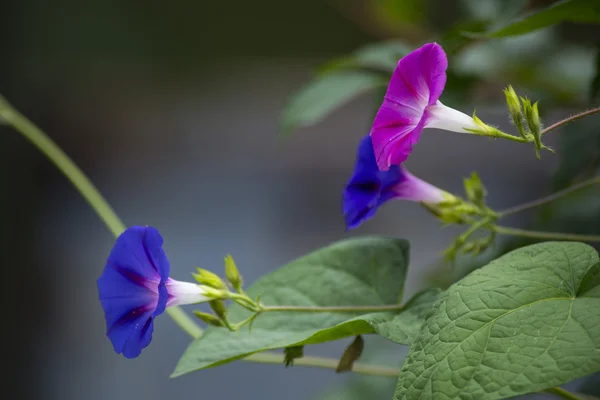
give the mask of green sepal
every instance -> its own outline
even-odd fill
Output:
[[[469,201],[481,208],[485,207],[484,199],[487,194],[486,190],[482,183],[480,178],[476,172],[473,172],[470,177],[463,180],[465,192]]]
[[[209,325],[217,327],[224,327],[225,325],[223,321],[221,319],[214,315],[195,310],[193,312],[195,316],[201,320]]]
[[[215,289],[222,290],[227,290],[227,286],[219,276],[210,271],[201,268],[197,268],[197,273],[192,273],[192,275],[199,284],[207,286]]]
[[[286,347],[284,350],[284,363],[285,367],[288,367],[293,366],[294,360],[298,358],[302,358],[304,355],[303,351],[305,346],[301,345],[299,346],[294,346]]]
[[[354,341],[347,347],[342,356],[336,369],[336,372],[339,373],[351,371],[354,363],[356,361],[360,358],[364,349],[364,341],[361,335],[357,335]]]
[[[226,320],[227,314],[227,309],[224,303],[224,301],[220,300],[213,300],[208,303],[217,316],[223,320]]]

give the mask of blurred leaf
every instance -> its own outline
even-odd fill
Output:
[[[595,186],[584,190],[578,191],[565,197],[550,203],[541,208],[540,212],[535,222],[535,230],[554,231],[567,233],[588,234],[600,234],[600,200],[600,186]]]
[[[595,74],[592,80],[590,90],[590,102],[594,102],[598,97],[600,93],[600,43],[596,47],[595,70]]]
[[[447,69],[447,80],[442,99],[445,104],[450,104],[453,108],[457,108],[460,106],[464,106],[473,107],[473,100],[472,93],[475,88],[481,81],[480,77],[472,74],[458,74],[452,69]],[[471,111],[466,111],[467,115],[473,112]]]
[[[487,27],[488,27],[489,21],[485,20],[468,20],[454,25],[451,29],[444,33],[440,39],[440,44],[448,55],[449,56],[453,55],[475,40],[471,37],[465,36],[463,32],[476,33],[484,33]]]
[[[467,178],[463,178],[463,181],[465,192],[469,201],[480,207],[485,207],[485,199],[487,192],[477,172],[472,172],[471,176]]]
[[[494,29],[492,31],[482,35],[477,33],[468,33],[467,36],[478,37],[485,37],[494,38],[521,35],[565,21],[579,23],[596,23],[600,22],[600,2],[597,0],[562,0],[542,10],[531,13],[508,24]]]
[[[339,362],[336,372],[339,373],[349,371],[351,371],[354,363],[356,361],[360,358],[364,349],[364,339],[359,334],[355,339],[346,349]]]
[[[295,306],[333,306],[397,304],[401,301],[408,263],[409,243],[404,240],[375,237],[369,237],[340,241],[300,258],[262,278],[248,289],[248,294],[254,298],[260,295],[262,303],[268,306],[284,305]],[[376,324],[388,321],[394,317],[394,313],[278,312],[269,312],[256,318],[251,331],[245,327],[237,332],[209,327],[201,338],[192,343],[181,358],[173,375],[177,376],[196,370],[230,362],[260,351],[316,343],[373,332]],[[233,321],[241,321],[252,314],[245,309],[235,304],[229,310],[229,318]],[[404,333],[407,338],[414,328]],[[399,314],[410,313],[408,308]]]
[[[378,87],[387,85],[387,80],[378,74],[356,71],[346,71],[319,77],[311,82],[298,92],[292,95],[283,111],[281,125],[283,134],[289,133],[294,129],[314,125],[322,120],[333,111],[360,94]]]
[[[399,41],[393,40],[369,44],[358,49],[349,55],[340,58],[334,59],[324,64],[319,70],[319,74],[327,74],[342,69],[359,69],[357,68],[372,69],[385,72],[391,74],[395,69],[399,60],[412,50],[409,46]]]
[[[553,186],[554,190],[559,190],[569,186],[579,180],[585,179],[595,175],[600,165],[600,115],[593,115],[572,123],[560,128],[560,132],[558,140],[558,146],[559,166],[554,176]]]
[[[421,0],[375,0],[376,7],[377,12],[383,17],[393,23],[409,23],[417,25],[423,22],[427,15],[427,3],[425,3]]]
[[[600,315],[597,311],[600,306],[600,263],[598,254],[592,247],[582,243],[566,242],[546,242],[513,251],[465,277],[446,291],[429,316],[412,346],[400,374],[395,399],[429,398],[440,397],[451,399],[466,393],[473,399],[499,399],[542,390],[600,371]]]

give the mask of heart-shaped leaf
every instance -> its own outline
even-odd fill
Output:
[[[251,297],[261,296],[261,303],[267,306],[370,306],[399,304],[401,298],[408,264],[408,241],[395,239],[371,237],[341,241],[303,257],[262,278],[247,290]],[[259,316],[249,330],[247,326],[235,333],[222,328],[208,328],[203,336],[191,344],[179,362],[173,376],[178,376],[196,370],[232,361],[266,350],[317,343],[363,334],[374,333],[379,329],[390,339],[407,343],[414,337],[437,296],[437,291],[423,292],[405,305],[404,309],[391,312],[269,312]],[[245,319],[250,315],[248,311],[234,304],[228,313],[233,322]]]
[[[413,344],[399,378],[395,399],[427,398],[432,399],[465,398],[480,399],[499,399],[537,391],[556,386],[600,370],[600,264],[597,252],[591,247],[582,243],[548,242],[517,249],[467,276],[449,288],[436,304]]]

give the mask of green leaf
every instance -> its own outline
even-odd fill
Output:
[[[586,244],[569,242],[548,242],[518,249],[494,261],[469,275],[449,288],[435,306],[414,342],[401,372],[394,399],[412,399],[418,397],[432,399],[463,398],[484,399],[498,399],[546,389],[595,372],[600,370],[600,295],[598,275],[600,264],[597,252]]]
[[[600,94],[600,43],[596,46],[595,67],[595,73],[590,86],[590,102],[594,103],[596,99]]]
[[[266,306],[346,306],[350,305],[367,306],[398,304],[401,300],[408,263],[408,242],[404,240],[376,237],[368,237],[341,241],[303,257],[262,278],[247,290],[252,299],[261,294],[261,302]],[[268,312],[257,317],[251,331],[245,327],[237,332],[209,327],[203,336],[190,345],[177,365],[174,376],[236,360],[261,351],[322,342],[374,332],[380,324],[386,336],[405,343],[412,339],[423,321],[425,312],[429,310],[437,293],[425,292],[415,297],[402,312],[373,313],[357,312]],[[233,305],[229,310],[229,319],[234,322],[247,318],[251,313],[237,305]],[[389,326],[388,322],[396,320],[401,326]]]
[[[469,19],[458,23],[443,34],[439,41],[448,56],[453,56],[472,42],[474,38],[464,35],[464,32],[468,32],[471,34],[480,34],[484,32],[488,25],[488,20],[471,20]]]
[[[379,74],[357,71],[346,71],[319,77],[311,82],[298,92],[292,95],[284,109],[281,123],[283,135],[294,129],[314,125],[322,120],[333,111],[360,94],[378,87],[387,85],[387,80]]]
[[[524,34],[556,24],[565,21],[579,23],[595,23],[600,22],[600,3],[596,0],[564,0],[553,4],[545,9],[529,14],[510,23],[497,28],[483,35],[476,34],[467,34],[471,36],[497,37],[504,37]]]
[[[413,50],[407,45],[402,42],[395,40],[390,40],[369,44],[362,47],[347,56],[335,59],[327,63],[319,69],[319,73],[324,74],[329,73],[343,69],[353,69],[357,68],[372,69],[389,73],[390,74],[394,71],[400,59]]]

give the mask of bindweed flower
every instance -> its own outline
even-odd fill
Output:
[[[435,128],[467,133],[481,129],[470,116],[442,104],[439,100],[446,83],[447,58],[441,46],[435,43],[429,43],[403,57],[399,62],[392,76],[382,104],[374,120],[371,133],[377,164],[380,170],[385,171],[392,165],[398,165],[404,162],[411,153],[413,145],[419,140],[421,132],[424,128]]]
[[[380,171],[377,165],[371,137],[367,136],[360,142],[354,174],[346,186],[343,196],[343,212],[348,230],[356,228],[364,221],[372,217],[380,206],[392,199],[401,199],[432,204],[452,201],[454,196],[412,175],[402,166],[392,166],[386,171]]]
[[[154,327],[153,322],[154,318],[163,313],[167,307],[183,304],[190,304],[208,301],[219,295],[214,289],[197,284],[177,281],[170,278],[170,264],[162,247],[163,240],[156,228],[136,226],[129,228],[119,236],[108,259],[104,270],[97,282],[100,300],[105,313],[107,333],[117,354],[122,354],[128,358],[136,358],[151,341]]]

